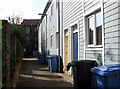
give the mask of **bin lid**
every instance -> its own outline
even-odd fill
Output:
[[[53,58],[51,59],[58,57],[58,55],[56,55],[52,54],[47,57],[50,59]]]
[[[107,76],[114,73],[114,74],[119,72],[120,74],[120,64],[112,64],[110,65],[100,66],[92,68],[91,69],[92,72],[98,74],[102,76]]]

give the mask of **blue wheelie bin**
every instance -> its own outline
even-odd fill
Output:
[[[49,58],[49,66],[50,72],[58,72],[58,56],[56,55],[50,55]]]
[[[41,65],[45,64],[45,54],[38,52],[37,56],[38,55],[39,64],[41,64]]]
[[[92,86],[96,89],[115,89],[113,88],[118,89],[120,89],[120,64],[115,64],[113,65],[112,63],[111,65],[101,66],[95,67],[91,69],[91,70],[93,74],[93,78],[94,76],[93,80],[94,79],[92,83]]]

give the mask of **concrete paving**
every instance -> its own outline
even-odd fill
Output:
[[[74,89],[73,86],[72,77],[68,75],[65,73],[51,73],[49,70],[48,66],[46,65],[40,65],[37,59],[35,58],[24,58],[22,61],[21,69],[19,79],[16,86],[16,89],[19,88],[25,88],[30,87],[28,88],[33,87],[31,88],[35,87],[38,88],[43,87],[41,88],[45,87],[43,88],[47,87],[66,88]]]

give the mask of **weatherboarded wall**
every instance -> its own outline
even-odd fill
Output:
[[[105,28],[104,26],[105,34],[105,64],[115,64],[120,62],[120,6],[119,8],[120,4],[119,2],[110,0],[111,1],[106,1],[104,4],[104,18]]]
[[[73,56],[72,58],[73,53],[71,52],[73,52],[72,47],[73,42],[72,41],[72,32],[73,34],[71,27],[76,24],[77,24],[78,38],[78,55],[79,53],[78,59],[83,59],[84,42],[83,41],[83,16],[82,5],[82,1],[68,1],[70,2],[65,1],[64,3],[63,1],[63,31],[67,29],[68,29],[68,45],[69,43],[68,48],[68,55],[69,61],[70,63],[72,59],[73,61]],[[63,34],[63,38],[64,40],[64,36]],[[62,42],[64,43],[64,41]],[[64,46],[64,44],[62,45]],[[64,50],[63,51],[64,53]]]

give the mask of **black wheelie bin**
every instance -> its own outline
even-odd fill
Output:
[[[68,62],[67,69],[68,71],[71,66],[73,69],[73,77],[74,85],[74,89],[91,89],[92,83],[92,75],[91,68],[92,68],[98,65],[96,61],[92,60],[79,60],[77,61],[73,61],[69,63]]]

